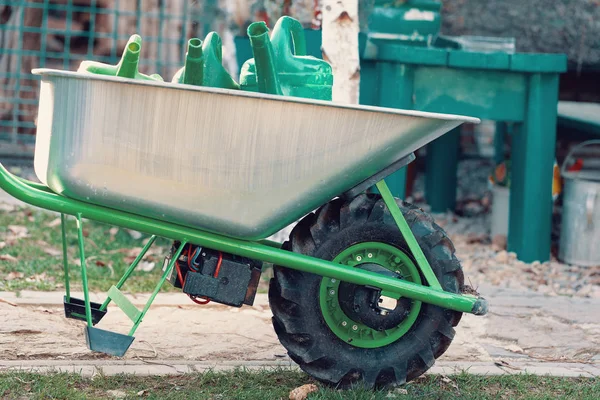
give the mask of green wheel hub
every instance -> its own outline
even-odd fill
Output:
[[[340,305],[338,294],[340,283],[337,279],[323,278],[320,287],[320,308],[326,323],[333,333],[344,341],[354,346],[364,348],[375,348],[385,346],[397,340],[407,332],[417,319],[422,303],[418,301],[412,301],[408,315],[394,328],[381,331],[373,329],[360,322],[354,321],[345,314]],[[377,242],[365,242],[351,246],[339,254],[333,261],[353,268],[358,267],[362,264],[377,264],[389,270],[400,274],[403,279],[414,283],[421,284],[419,272],[415,264],[405,252],[393,246]],[[387,293],[383,292],[381,294],[391,297],[398,297]]]

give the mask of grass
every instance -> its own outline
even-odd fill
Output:
[[[62,237],[58,214],[32,207],[7,207],[3,205],[0,215],[0,291],[41,290],[63,290]],[[107,291],[122,275],[149,238],[149,235],[133,236],[126,230],[93,221],[84,220],[85,251],[90,291]],[[150,271],[136,270],[124,286],[125,290],[136,292],[152,292],[161,275],[164,258],[173,242],[158,237],[155,243],[141,262],[146,266],[155,265]],[[69,216],[67,224],[67,244],[72,290],[81,289],[80,277],[81,277],[75,218]],[[164,283],[162,291],[178,291],[168,283]],[[264,292],[264,284],[269,274],[263,272],[263,282],[259,291]]]
[[[591,378],[573,378],[545,377],[530,375],[512,375],[485,377],[463,374],[450,377],[436,376],[425,376],[396,389],[368,390],[358,388],[350,390],[338,390],[320,385],[302,372],[284,369],[278,370],[249,371],[238,369],[230,372],[210,372],[172,376],[137,377],[130,375],[107,376],[99,375],[91,379],[75,374],[64,373],[43,375],[12,372],[0,374],[0,399],[43,399],[47,398],[70,399],[100,399],[123,398],[174,399],[287,399],[291,390],[305,384],[317,384],[319,390],[308,395],[308,399],[403,399],[573,399],[600,399],[600,380]]]

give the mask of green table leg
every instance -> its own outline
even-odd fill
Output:
[[[553,165],[555,155],[558,88],[559,78],[557,74],[532,74],[529,79],[527,112],[525,122],[512,134],[511,177],[511,186],[508,249],[516,253],[519,260],[526,262],[538,261],[543,262],[549,260],[550,254],[552,201],[551,196]]]
[[[458,127],[430,143],[427,147],[425,186],[426,201],[430,206],[433,213],[441,213],[455,209],[457,189],[457,172],[460,142],[460,127]]]
[[[386,62],[382,62],[377,65],[379,81],[379,106],[402,109],[413,109],[413,90],[414,70],[409,66],[401,64],[400,65]],[[401,199],[405,199],[406,189],[406,175],[407,169],[405,167],[386,178],[388,185],[393,196]]]
[[[496,129],[494,139],[494,149],[495,147],[494,156],[494,160],[496,164],[500,163],[505,160],[504,153],[504,149],[505,139],[507,132],[507,124],[504,122],[496,122]]]

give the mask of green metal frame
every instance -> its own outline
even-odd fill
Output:
[[[377,187],[408,245],[419,267],[429,286],[389,277],[356,268],[349,268],[338,263],[304,255],[281,249],[279,243],[266,240],[254,242],[231,238],[166,222],[70,199],[56,194],[45,186],[24,180],[11,174],[0,163],[0,187],[14,197],[32,205],[61,213],[66,294],[66,300],[70,299],[70,294],[66,251],[65,214],[77,216],[78,238],[85,306],[85,319],[89,330],[92,326],[92,322],[83,239],[82,222],[84,218],[139,231],[151,234],[151,238],[117,284],[109,290],[107,299],[99,309],[104,312],[111,301],[124,311],[134,324],[128,335],[133,335],[163,284],[171,273],[178,257],[186,244],[190,243],[228,253],[275,264],[292,269],[318,274],[326,278],[362,285],[380,288],[385,295],[397,298],[401,296],[448,309],[478,315],[485,315],[487,311],[487,303],[485,299],[466,294],[459,294],[443,291],[438,281],[400,210],[385,181],[378,182]],[[181,243],[168,265],[143,310],[138,310],[119,290],[153,243],[158,235]]]
[[[13,175],[0,165],[0,187],[14,197],[29,204],[57,212],[72,215],[143,232],[181,242],[192,243],[219,251],[275,264],[285,267],[361,285],[369,285],[416,300],[457,311],[482,315],[487,312],[487,304],[484,299],[469,295],[446,292],[436,288],[436,280],[410,230],[404,220],[384,181],[377,184],[387,205],[395,216],[396,222],[400,221],[400,228],[417,260],[430,286],[424,286],[383,276],[372,272],[346,268],[333,262],[291,252],[279,248],[279,244],[269,241],[246,241],[186,227],[129,213],[70,199],[54,193],[42,185],[26,181]]]

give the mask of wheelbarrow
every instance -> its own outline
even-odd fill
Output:
[[[134,335],[163,284],[168,281],[196,303],[215,302],[235,307],[253,304],[264,263],[274,264],[268,294],[274,330],[293,361],[309,374],[322,382],[340,386],[361,382],[368,387],[408,382],[426,372],[448,348],[463,313],[486,315],[488,302],[464,285],[464,275],[449,238],[426,212],[392,196],[384,178],[414,160],[416,150],[465,122],[478,123],[478,118],[356,105],[246,91],[37,68],[41,84],[34,168],[41,184],[18,178],[0,166],[0,187],[19,200],[61,214],[66,292],[64,299],[65,317],[85,321],[85,338],[90,350],[123,357],[134,339]],[[84,218],[150,234],[150,239],[119,281],[109,291],[103,304],[90,302],[82,225]],[[172,241],[156,287],[143,309],[136,308],[120,290],[158,236]],[[64,221],[69,216],[76,217],[84,299],[70,296]],[[100,323],[112,302],[134,323],[129,333],[112,332]],[[266,238],[299,220],[284,243],[276,243]]]

